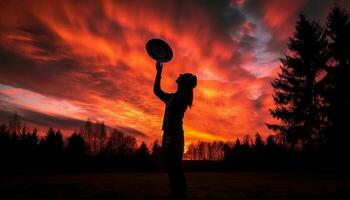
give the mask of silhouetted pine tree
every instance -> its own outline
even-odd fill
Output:
[[[145,142],[142,142],[140,146],[137,150],[136,153],[137,159],[141,161],[145,161],[148,160],[148,159],[150,155],[149,149],[148,148]]]
[[[19,139],[18,144],[19,144],[18,149],[19,152],[20,150],[20,154],[26,159],[29,159],[30,157],[34,157],[37,152],[37,146],[39,138],[38,139],[37,129],[35,129],[31,132],[27,130],[25,126],[24,126],[21,131],[18,138]]]
[[[350,13],[338,7],[334,7],[331,11],[328,17],[327,26],[327,34],[329,38],[329,60],[327,70],[327,74],[321,82],[323,87],[323,95],[326,107],[325,108],[326,119],[328,123],[328,128],[324,131],[325,135],[324,139],[328,145],[329,149],[327,150],[343,151],[348,149],[347,145],[350,139],[350,133],[349,129],[350,119],[349,115],[350,111]]]
[[[60,131],[59,130],[55,131],[53,128],[49,128],[44,138],[42,138],[39,144],[40,149],[43,155],[52,159],[56,159],[58,157],[62,155],[63,151],[63,137]]]
[[[234,147],[236,149],[240,149],[241,145],[240,139],[238,138],[237,137]]]
[[[151,154],[153,159],[157,160],[161,160],[162,158],[162,147],[158,144],[158,140],[155,140],[152,146],[152,154]]]
[[[261,137],[259,133],[256,133],[255,137],[255,141],[254,142],[256,150],[259,151],[263,148],[265,144],[264,143],[264,142]]]
[[[137,149],[137,153],[141,154],[139,155],[144,155],[148,156],[150,153],[148,148],[145,142],[142,142],[138,150]]]
[[[280,67],[281,71],[276,79],[272,83],[274,93],[273,97],[275,102],[276,107],[270,110],[273,117],[280,120],[281,124],[267,124],[268,128],[276,131],[280,134],[285,136],[287,143],[294,149],[299,142],[304,145],[310,143],[313,137],[317,137],[319,132],[320,117],[319,110],[320,110],[317,80],[319,72],[325,67],[326,59],[326,49],[327,41],[323,29],[318,23],[310,21],[301,14],[297,23],[296,30],[287,45],[290,52],[282,58],[280,60],[282,64]]]
[[[76,158],[80,158],[86,154],[86,145],[83,137],[80,135],[76,133],[73,133],[68,139],[68,144],[67,142],[66,150],[69,156]]]

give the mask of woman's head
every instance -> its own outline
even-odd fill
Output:
[[[197,83],[197,77],[194,75],[190,73],[186,73],[184,74],[180,74],[176,81],[176,82],[178,85],[178,92],[182,94],[186,102],[185,102],[187,106],[191,107],[192,106],[193,98],[193,89],[196,87]]]

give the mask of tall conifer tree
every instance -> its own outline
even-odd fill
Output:
[[[273,97],[275,102],[276,107],[270,110],[272,116],[280,120],[280,124],[267,124],[267,127],[278,132],[285,137],[287,143],[293,148],[300,142],[304,145],[313,141],[313,137],[318,137],[320,121],[319,107],[320,109],[317,78],[319,73],[324,69],[326,61],[326,47],[327,43],[324,31],[318,23],[310,21],[301,14],[296,25],[296,30],[291,38],[289,38],[288,47],[289,52],[280,60],[282,64],[280,67],[281,71],[276,79],[272,83],[274,93]]]
[[[325,103],[325,118],[328,123],[328,128],[324,133],[324,138],[330,150],[342,151],[348,149],[347,144],[350,139],[350,133],[349,128],[350,120],[349,116],[350,110],[350,13],[338,7],[334,7],[331,11],[328,17],[327,24],[327,33],[329,40],[329,60],[327,70],[327,74],[322,81],[322,92]]]

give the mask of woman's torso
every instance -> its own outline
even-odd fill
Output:
[[[169,131],[183,131],[183,118],[187,107],[178,93],[173,93],[167,102],[166,101],[166,106],[164,114],[163,121],[162,129],[164,132]]]

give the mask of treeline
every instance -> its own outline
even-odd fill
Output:
[[[139,145],[137,145],[135,137],[124,133],[118,129],[114,129],[109,132],[103,122],[98,122],[94,123],[88,120],[79,130],[71,134],[68,138],[64,138],[60,130],[52,128],[48,128],[45,135],[39,137],[37,129],[29,130],[21,122],[19,115],[15,114],[9,122],[0,124],[0,159],[2,164],[0,168],[31,168],[35,167],[44,168],[63,168],[82,167],[87,165],[98,168],[106,168],[107,165],[111,168],[140,168],[140,164],[145,166],[144,169],[149,168],[154,164],[162,162],[161,148],[157,141],[153,142],[151,149],[143,142]],[[164,166],[155,166],[157,168]]]
[[[276,79],[271,83],[274,90],[273,98],[275,103],[275,108],[271,109],[271,115],[281,122],[277,124],[267,124],[268,128],[277,132],[282,139],[283,143],[289,148],[296,151],[306,149],[321,153],[332,157],[337,156],[341,158],[349,154],[350,128],[349,130],[350,118],[350,17],[349,12],[336,6],[330,11],[325,26],[321,25],[319,22],[310,20],[304,16],[300,15],[294,34],[289,38],[288,47],[288,51],[281,60],[281,71]]]
[[[293,152],[288,148],[281,142],[281,138],[277,135],[276,136],[270,135],[264,141],[258,132],[253,139],[249,134],[243,137],[242,142],[238,137],[235,142],[226,141],[226,142],[221,141],[205,142],[200,141],[194,144],[190,144],[187,151],[184,156],[186,160],[202,160],[231,161],[240,162],[248,160],[253,161],[260,162],[261,160],[272,159],[276,159],[284,157],[288,159],[290,154],[299,155],[305,155],[307,151],[299,151]]]
[[[109,131],[102,122],[93,123],[89,120],[78,130],[65,139],[59,129],[48,128],[44,135],[39,136],[36,129],[30,130],[22,125],[16,113],[9,122],[0,125],[0,169],[15,170],[37,170],[41,171],[64,170],[81,172],[95,170],[118,171],[122,170],[131,171],[162,171],[166,168],[162,155],[161,147],[158,141],[154,141],[150,148],[143,142],[138,146],[135,138],[116,129]],[[340,166],[324,158],[322,154],[311,149],[304,148],[297,150],[288,147],[280,135],[270,135],[264,140],[258,133],[253,137],[248,135],[235,141],[227,141],[199,142],[190,144],[184,154],[185,164],[185,169],[190,171],[207,170],[223,171],[240,170],[288,169],[303,168],[312,166],[317,167],[331,167],[328,165]]]

